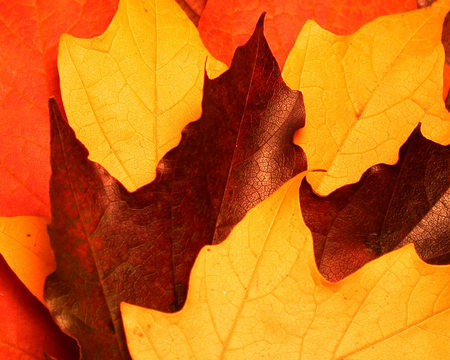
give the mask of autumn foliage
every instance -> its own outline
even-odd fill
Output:
[[[0,3],[1,122],[0,173],[0,359],[97,359],[147,360],[156,359],[445,359],[449,352],[450,290],[450,0],[320,1],[123,0],[34,2],[29,1]]]

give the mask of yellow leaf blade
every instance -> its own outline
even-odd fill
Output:
[[[45,280],[48,275],[55,270],[55,262],[47,231],[48,220],[44,218],[23,216],[24,217],[4,217],[0,218],[0,253],[5,259],[7,263],[25,285],[41,302],[45,304],[43,293]]]
[[[323,278],[316,268],[310,231],[305,225],[300,214],[298,189],[303,176],[298,176],[286,184],[272,196],[249,212],[242,222],[237,225],[227,240],[216,246],[205,247],[200,254],[192,271],[189,292],[185,307],[179,313],[167,314],[122,303],[122,314],[130,352],[134,360],[169,359],[281,359],[285,360],[348,359],[372,359],[389,358],[393,346],[398,353],[407,348],[399,358],[414,359],[432,346],[433,350],[425,358],[440,360],[450,351],[448,322],[450,301],[450,266],[433,266],[422,262],[410,245],[377,259],[338,283],[330,283]],[[423,346],[423,336],[429,331],[436,333],[432,343],[417,353],[410,353],[411,348]]]
[[[58,60],[62,96],[69,123],[90,152],[90,158],[104,166],[109,172],[125,185],[129,191],[133,191],[154,179],[158,162],[168,151],[177,145],[181,137],[181,131],[187,123],[197,120],[200,116],[205,63],[208,57],[207,67],[210,76],[216,76],[225,70],[225,66],[213,58],[203,46],[196,28],[174,0],[121,0],[117,13],[106,32],[100,37],[89,39],[78,39],[68,35],[61,36]]]
[[[363,27],[353,35],[337,36],[324,30],[309,20],[300,33],[283,69],[283,79],[292,88],[303,92],[306,111],[306,126],[296,134],[295,142],[303,148],[307,155],[309,167],[313,169],[325,169],[328,173],[310,173],[307,178],[319,194],[326,195],[343,185],[356,182],[369,167],[378,163],[394,164],[398,159],[398,150],[418,123],[422,122],[422,132],[428,139],[444,144],[450,143],[450,116],[442,100],[444,53],[441,41],[442,25],[450,6],[449,0],[440,0],[430,7],[406,13],[381,17]]]

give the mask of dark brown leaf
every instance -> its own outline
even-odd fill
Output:
[[[184,303],[190,270],[198,252],[204,245],[221,242],[248,210],[267,197],[286,181],[306,167],[304,153],[292,143],[294,132],[304,124],[304,109],[301,93],[291,90],[283,83],[279,69],[263,37],[262,17],[253,35],[245,46],[237,50],[230,70],[215,80],[205,79],[202,118],[184,128],[180,145],[168,153],[159,164],[156,181],[131,194],[99,165],[87,160],[87,150],[76,139],[73,132],[60,115],[54,102],[50,102],[52,125],[52,169],[51,190],[52,220],[49,231],[57,262],[57,271],[47,279],[46,296],[51,312],[62,328],[80,341],[84,359],[128,359],[119,310],[121,301],[166,311],[178,310]]]
[[[413,242],[420,257],[429,263],[438,264],[450,263],[450,146],[442,146],[426,139],[421,134],[417,127],[408,140],[401,148],[399,163],[390,166],[383,164],[374,166],[367,171],[358,183],[340,188],[327,197],[321,198],[314,194],[306,181],[302,185],[300,191],[301,206],[304,218],[313,235],[316,260],[319,270],[328,280],[337,281],[355,271],[367,262],[404,245]]]

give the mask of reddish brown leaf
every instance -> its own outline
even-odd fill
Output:
[[[188,16],[195,25],[198,26],[199,20],[204,8],[206,5],[207,0],[176,0],[177,4],[178,3]]]
[[[267,197],[287,180],[306,168],[304,153],[292,143],[294,132],[304,124],[304,109],[301,93],[291,90],[283,83],[279,69],[263,37],[262,18],[253,36],[245,46],[237,50],[230,70],[215,80],[206,79],[204,87],[203,115],[199,121],[190,124],[184,129],[179,146],[168,153],[159,164],[156,181],[130,194],[99,165],[87,160],[87,150],[75,138],[73,132],[61,117],[54,102],[50,103],[52,123],[52,160],[51,197],[53,218],[49,231],[57,262],[57,271],[47,279],[46,296],[51,312],[62,328],[80,341],[85,359],[99,358],[128,359],[118,306],[122,301],[166,311],[179,309],[184,302],[189,274],[198,251],[205,245],[222,241],[249,209]]]
[[[395,165],[390,166],[383,164],[374,166],[367,171],[358,183],[341,188],[324,198],[317,197],[306,182],[301,185],[300,193],[303,215],[306,223],[313,233],[316,261],[321,272],[328,280],[337,281],[355,271],[367,262],[408,243],[413,242],[420,257],[429,263],[442,264],[450,262],[450,146],[442,146],[426,139],[421,134],[417,127],[408,140],[401,148],[399,162]]]
[[[117,7],[118,0],[82,0],[76,1],[68,0],[38,1],[32,0],[12,1],[2,0],[0,4],[0,63],[2,71],[0,78],[0,174],[0,216],[30,215],[41,216],[49,216],[48,182],[50,177],[49,150],[49,130],[47,102],[49,96],[59,97],[59,83],[56,65],[57,47],[60,35],[64,32],[69,32],[75,36],[86,37],[100,34],[104,30],[111,19]]]
[[[417,0],[417,7],[419,8],[423,8],[429,6],[437,0]]]
[[[62,360],[76,360],[79,356],[78,346],[74,340],[62,333],[53,321],[48,311],[25,287],[9,267],[1,255],[0,257],[0,358],[7,360],[27,360],[44,359],[44,352],[51,358]]]
[[[444,47],[445,53],[446,64],[450,64],[450,12],[449,12],[446,17],[444,21],[442,36],[442,42]]]
[[[442,36],[442,42],[444,47],[445,53],[445,57],[446,61],[444,67],[444,88],[443,86],[445,102],[447,108],[450,112],[450,11],[446,17],[444,22]]]

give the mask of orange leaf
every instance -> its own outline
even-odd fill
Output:
[[[49,126],[47,106],[48,96],[58,96],[58,80],[56,68],[56,54],[57,44],[60,34],[68,31],[79,36],[90,36],[103,30],[111,18],[116,6],[117,0],[83,0],[77,1],[67,0],[45,1],[26,0],[20,1],[2,1],[0,5],[0,61],[2,72],[0,79],[0,170],[0,199],[2,216],[29,215],[49,216],[48,184],[50,175],[49,152]]]
[[[0,253],[15,273],[30,291],[34,295],[44,304],[43,292],[45,280],[47,276],[55,270],[55,262],[49,239],[47,232],[47,219],[35,217],[17,217],[7,218],[0,218]]]
[[[299,35],[286,63],[283,73],[284,80],[292,89],[301,90],[304,96],[306,115],[306,126],[295,135],[295,143],[301,146],[307,155],[310,169],[324,169],[328,172],[308,174],[308,179],[315,191],[322,195],[326,195],[341,186],[358,181],[365,170],[378,163],[394,164],[398,159],[398,150],[420,121],[423,135],[433,141],[446,145],[450,140],[450,116],[442,100],[444,53],[441,41],[442,23],[450,7],[450,0],[441,0],[426,8],[402,14],[381,17],[366,25],[353,35],[337,36],[324,30],[311,20],[307,22]]]
[[[433,266],[422,262],[415,252],[413,245],[409,245],[373,261],[340,282],[330,283],[321,276],[315,264],[311,233],[304,223],[299,208],[299,186],[302,179],[301,175],[287,183],[279,190],[252,210],[234,229],[227,240],[216,246],[204,247],[193,268],[186,305],[179,313],[167,314],[122,303],[122,313],[130,352],[134,360],[169,359],[284,359],[353,359],[444,359],[450,352],[450,327],[450,266]]]
[[[90,39],[80,39],[65,35],[61,38],[58,59],[62,97],[69,122],[78,137],[88,148],[90,159],[99,163],[131,192],[152,181],[156,174],[156,166],[165,154],[179,143],[184,126],[200,117],[204,73],[206,58],[210,74],[217,75],[225,70],[225,66],[210,56],[201,41],[196,28],[174,0],[122,0],[110,26],[101,37]]]
[[[294,44],[296,37],[307,19],[313,19],[326,29],[337,34],[349,34],[357,30],[363,25],[381,15],[396,13],[416,9],[417,5],[415,0],[382,1],[374,0],[331,0],[327,1],[307,0],[302,1],[294,0],[265,0],[237,1],[209,0],[202,14],[198,27],[203,41],[212,54],[229,65],[236,48],[246,42],[253,30],[253,26],[263,11],[267,12],[265,24],[265,34],[271,49],[281,68],[282,68],[290,50]]]

